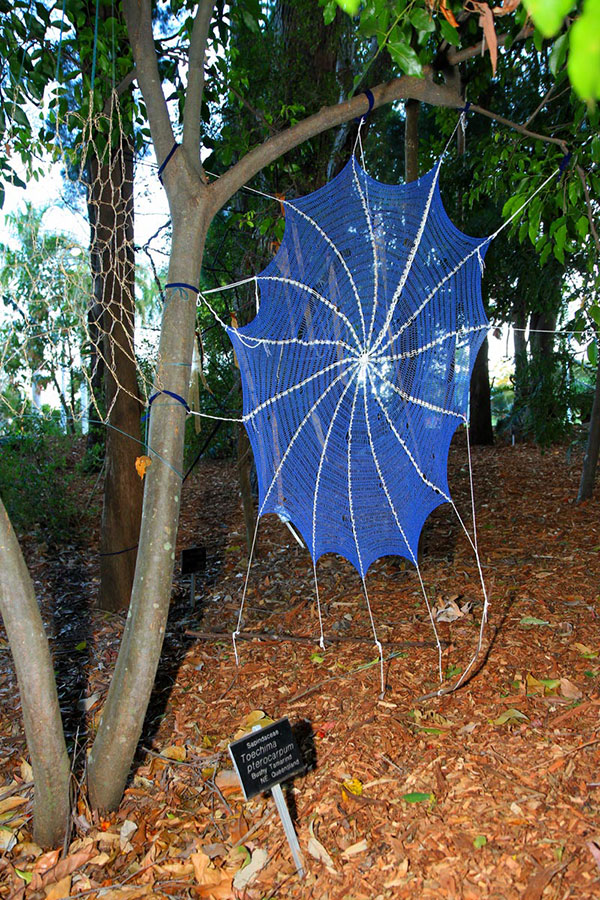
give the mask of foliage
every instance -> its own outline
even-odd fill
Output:
[[[90,277],[82,247],[68,235],[47,230],[43,224],[45,209],[28,203],[23,211],[8,215],[7,223],[12,230],[12,237],[0,246],[0,293],[7,319],[0,327],[3,336],[2,367],[9,386],[23,399],[32,388],[39,390],[51,386],[57,393],[69,421],[79,402],[76,398],[82,379],[85,333],[84,329],[86,304],[90,293]]]
[[[81,523],[81,515],[73,498],[68,491],[73,475],[68,471],[67,456],[72,447],[71,439],[62,434],[59,413],[48,410],[27,412],[17,420],[11,423],[11,433],[0,437],[0,493],[9,515],[17,531],[35,533],[40,540],[54,544],[63,542],[76,536]]]

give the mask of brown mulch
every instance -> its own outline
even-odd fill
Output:
[[[372,566],[366,582],[385,653],[386,694],[379,698],[379,666],[358,575],[346,561],[328,555],[318,565],[325,633],[337,638],[320,650],[311,560],[280,521],[268,515],[260,527],[259,552],[250,573],[243,629],[262,638],[238,642],[240,666],[236,668],[230,634],[237,618],[248,558],[233,464],[205,461],[185,485],[179,546],[206,545],[208,568],[197,580],[197,603],[191,607],[188,582],[176,573],[171,617],[161,665],[133,775],[119,811],[102,821],[91,815],[80,786],[72,835],[65,853],[43,854],[31,841],[31,780],[10,653],[0,637],[0,897],[95,898],[180,897],[381,900],[385,898],[584,900],[600,896],[600,532],[599,499],[575,506],[582,453],[521,446],[473,449],[480,554],[491,601],[483,652],[469,681],[456,692],[421,700],[439,687],[437,653],[416,572],[404,561],[386,557]],[[25,550],[52,639],[63,712],[78,784],[86,748],[96,727],[118,649],[123,618],[91,610],[97,583],[97,529],[85,541],[55,550],[26,537]],[[483,602],[476,561],[449,505],[431,515],[421,541],[420,568],[434,608],[454,621],[439,623],[445,684],[457,679],[474,654]],[[296,728],[311,768],[286,790],[308,873],[300,882],[270,795],[244,801],[231,768],[227,744],[254,722],[287,716]],[[451,452],[450,485],[460,513],[470,521],[469,486],[464,447],[459,440]],[[246,887],[240,884],[241,866],[250,861],[258,872]],[[315,636],[315,641],[284,640],[285,636]]]

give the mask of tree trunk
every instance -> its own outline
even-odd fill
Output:
[[[256,518],[252,493],[251,478],[252,450],[244,424],[240,423],[238,427],[237,460],[238,474],[246,534],[246,539],[249,556],[252,550],[256,523]]]
[[[527,344],[525,333],[526,321],[526,315],[524,305],[521,301],[515,308],[514,315],[514,361],[515,365],[514,384],[514,405],[517,406],[520,401],[527,395],[527,371],[528,367]]]
[[[418,179],[419,175],[418,152],[419,145],[418,126],[419,112],[420,106],[419,101],[413,100],[407,100],[405,103],[405,180],[407,183]]]
[[[579,489],[577,497],[577,504],[592,497],[600,446],[600,358],[597,365],[595,389],[590,421],[589,432]]]
[[[160,395],[152,405],[148,454],[152,461],[146,476],[140,544],[129,613],[114,674],[95,741],[88,762],[88,786],[92,807],[103,810],[115,809],[119,805],[142,728],[160,656],[169,609],[180,503],[185,427],[185,408],[168,396]],[[195,332],[196,296],[190,289],[168,289],[163,316],[155,386],[187,398]],[[203,187],[187,168],[178,180],[172,204],[174,210],[172,248],[168,281],[194,285],[198,283],[205,237],[210,218],[202,197]],[[180,150],[174,168],[183,169],[184,152]]]
[[[479,351],[472,374],[470,386],[470,440],[473,445],[493,445],[494,439],[491,411],[491,394],[489,378],[488,357],[488,341],[487,336]]]
[[[63,841],[70,812],[69,784],[70,768],[64,737],[51,656],[32,582],[5,508],[0,499],[0,609],[14,659],[20,693],[27,744],[31,758],[35,782],[34,805],[34,840],[43,847],[55,847]]]
[[[102,355],[105,371],[105,398],[108,420],[104,498],[100,544],[100,588],[98,604],[101,609],[117,611],[128,607],[133,582],[142,509],[142,485],[135,468],[135,459],[140,453],[140,405],[134,345],[135,309],[135,280],[133,238],[133,151],[124,135],[118,147],[106,151],[108,158],[103,160],[93,157],[91,165],[90,199],[92,230],[91,251],[95,301],[101,309],[102,345],[96,350]]]

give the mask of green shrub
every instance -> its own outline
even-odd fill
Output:
[[[68,489],[73,476],[67,471],[67,453],[72,445],[72,439],[62,434],[59,420],[53,416],[46,418],[40,415],[32,415],[12,424],[11,433],[0,436],[0,494],[15,529],[19,532],[32,532],[49,543],[57,543],[74,536],[79,529],[81,517]]]

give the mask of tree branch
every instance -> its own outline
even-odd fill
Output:
[[[250,152],[210,186],[214,211],[220,208],[241,187],[263,168],[291,149],[320,133],[368,112],[368,100],[363,94],[331,107],[324,107],[317,113],[269,138]],[[430,67],[426,67],[423,78],[404,76],[372,88],[374,109],[400,99],[415,99],[433,105],[458,108],[462,107],[464,102],[454,83],[436,84],[433,80],[434,70]]]
[[[452,51],[446,54],[446,59],[449,65],[455,66],[460,63],[475,57],[481,54],[481,41],[478,44],[459,50]],[[530,27],[525,27],[518,33],[513,42],[525,40],[534,33],[534,28]],[[498,46],[504,46],[511,37],[507,34],[502,34],[497,37]]]
[[[152,16],[150,0],[123,0],[123,7],[129,39],[135,61],[137,81],[142,92],[147,111],[153,141],[158,161],[162,162],[170,151],[174,143],[174,136],[160,79],[152,29]]]
[[[600,257],[600,241],[593,216],[591,201],[587,181],[586,173],[580,165],[576,165],[576,170],[582,183],[586,204],[588,220],[590,225],[590,230],[594,240],[598,256]]]
[[[496,114],[475,104],[471,104],[470,110],[508,127],[517,132],[533,139],[548,143],[552,143],[558,146],[566,153],[568,149],[568,145],[563,139],[545,135],[529,130],[524,126]]]
[[[214,0],[200,0],[193,27],[189,51],[189,61],[188,80],[184,115],[183,146],[195,170],[200,171],[200,150],[201,110],[205,79],[204,74],[205,58],[210,24],[215,4]]]

